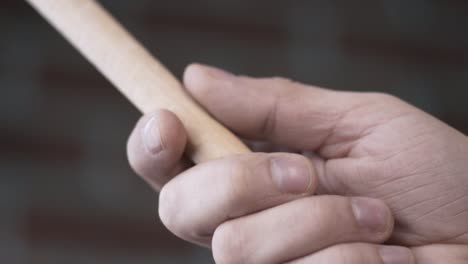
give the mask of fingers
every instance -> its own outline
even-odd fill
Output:
[[[175,175],[189,166],[190,162],[182,158],[186,142],[186,136],[184,127],[177,117],[172,113],[166,110],[160,110],[153,113],[146,115],[139,120],[128,141],[127,148],[127,153],[130,164],[137,174],[141,176],[146,181],[154,188],[158,190]]]
[[[322,146],[332,145],[331,156],[345,153],[356,139],[364,132],[386,116],[393,115],[402,109],[397,107],[381,107],[395,100],[389,96],[361,93],[339,92],[308,86],[278,78],[264,79],[258,79],[243,77],[238,77],[214,68],[198,65],[190,65],[185,72],[184,79],[185,86],[192,95],[198,101],[219,120],[231,129],[243,136],[255,139],[264,139],[296,149],[314,150]],[[375,106],[377,106],[386,111],[376,111]]]
[[[336,244],[355,242],[381,243],[387,239],[392,232],[393,220],[389,209],[382,201],[368,198],[353,198],[337,196],[312,196],[291,202],[244,217],[226,222],[217,228],[213,236],[212,247],[214,257],[217,263],[281,263],[307,255]]]
[[[351,244],[345,244],[333,246],[305,257],[288,263],[291,264],[321,264],[336,263],[359,264],[415,264],[414,258],[410,249],[402,247],[390,246],[383,246],[361,243],[353,243]]]
[[[417,260],[417,263],[424,264],[437,264],[441,263],[456,264],[464,264],[468,263],[468,245],[450,245],[432,245],[413,248],[414,254]]]
[[[299,155],[282,153],[270,154],[259,153],[242,155],[208,162],[192,168],[184,172],[165,185],[161,192],[159,200],[159,213],[162,221],[168,229],[178,236],[189,241],[207,246],[211,245],[211,237],[216,227],[227,220],[262,210],[313,193],[317,183],[315,172],[310,163],[305,157]]]

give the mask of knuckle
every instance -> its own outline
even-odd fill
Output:
[[[249,172],[247,168],[244,163],[240,160],[233,160],[228,162],[227,166],[228,174],[228,180],[226,183],[230,186],[228,194],[228,200],[230,204],[237,203],[243,197],[248,193],[250,184],[249,183]]]
[[[213,235],[212,242],[212,250],[214,259],[216,263],[221,264],[248,263],[248,261],[245,257],[244,251],[245,247],[243,236],[241,229],[237,228],[237,225],[231,222],[226,222],[218,227],[215,231]]]
[[[168,230],[177,235],[181,236],[183,228],[181,227],[178,214],[179,210],[177,209],[179,208],[177,199],[177,195],[173,189],[167,184],[161,191],[159,197],[159,204],[158,211],[161,222],[165,225]]]
[[[227,187],[226,197],[227,207],[231,210],[230,215],[238,215],[244,211],[247,203],[249,203],[254,207],[256,206],[252,203],[262,202],[260,200],[252,201],[252,197],[258,197],[259,183],[263,181],[260,178],[265,176],[269,171],[268,166],[269,162],[269,158],[267,154],[255,154],[255,156],[241,157],[243,158],[228,161],[226,165],[227,179],[224,183]]]
[[[191,202],[181,197],[182,195],[176,185],[172,185],[171,182],[162,187],[159,197],[159,204],[158,211],[161,222],[167,229],[175,235],[187,241],[197,241],[201,243],[206,243],[207,239],[211,238],[212,234],[212,231],[206,231],[206,223],[207,219],[202,217],[202,218],[197,217],[192,209],[192,205],[186,205]],[[198,213],[203,214],[203,211]]]

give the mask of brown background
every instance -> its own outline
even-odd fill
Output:
[[[138,112],[125,100],[67,43],[22,0],[2,0],[0,4],[0,87],[0,263],[17,263],[211,263],[210,252],[194,247],[173,237],[157,220],[157,196],[129,169],[125,154],[126,139],[139,116]],[[468,2],[461,0],[426,0],[404,1],[386,0],[344,1],[257,1],[213,0],[193,1],[107,0],[102,2],[155,54],[179,77],[186,64],[195,61],[224,67],[237,73],[258,76],[284,76],[304,82],[341,90],[382,91],[398,95],[460,129],[468,133]]]

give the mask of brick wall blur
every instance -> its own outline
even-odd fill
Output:
[[[140,114],[124,99],[67,43],[23,1],[5,0],[0,2],[0,87],[0,259],[2,263],[211,263],[210,253],[175,239],[157,220],[157,196],[128,167],[125,154],[126,139]],[[388,92],[399,96],[448,122],[464,132],[468,132],[468,106],[468,2],[459,0],[373,1],[265,1],[217,1],[213,0],[193,1],[107,0],[102,2],[154,53],[179,77],[186,63],[194,61],[221,66],[238,73],[260,76],[282,75],[304,82],[336,89]]]

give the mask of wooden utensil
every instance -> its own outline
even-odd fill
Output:
[[[165,108],[175,113],[182,121],[188,133],[189,143],[186,153],[197,163],[229,155],[249,152],[248,148],[232,133],[212,118],[187,95],[179,81],[138,42],[101,6],[95,0],[26,0],[45,18],[70,42],[112,83],[142,112],[146,113],[157,108]]]

